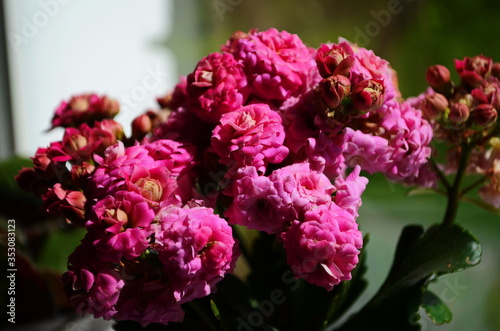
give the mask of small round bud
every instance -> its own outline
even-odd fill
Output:
[[[351,89],[351,82],[347,77],[340,75],[331,76],[322,80],[319,84],[319,89],[323,100],[331,109],[335,108],[341,104],[345,97],[349,96]]]
[[[436,118],[441,114],[447,109],[449,104],[447,98],[443,95],[439,93],[435,93],[433,94],[427,95],[425,99],[420,108],[424,114],[428,118]]]
[[[448,68],[442,65],[435,65],[429,67],[426,73],[426,79],[429,84],[433,89],[438,90],[442,89],[451,83],[450,76],[450,72]]]
[[[459,124],[465,122],[469,117],[470,112],[468,106],[463,103],[455,103],[450,106],[450,111],[448,116],[449,120],[452,124]]]

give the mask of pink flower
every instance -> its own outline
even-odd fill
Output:
[[[102,317],[109,321],[117,312],[115,305],[119,298],[120,292],[124,285],[124,282],[117,271],[113,269],[113,265],[101,261],[95,249],[87,242],[83,241],[69,257],[68,267],[68,271],[62,275],[62,279],[69,304],[75,308],[76,312],[83,314],[91,314],[96,318]]]
[[[232,230],[225,220],[216,215],[211,208],[199,207],[188,208],[170,207],[159,214],[159,223],[155,228],[155,241],[152,248],[158,252],[160,261],[163,265],[163,270],[169,278],[176,300],[182,303],[210,294],[215,284],[221,280],[227,273],[231,273],[234,269],[236,260],[239,254],[236,243],[232,236]]]
[[[123,258],[131,260],[139,256],[148,248],[149,242],[148,238],[153,232],[148,228],[155,216],[154,212],[150,207],[147,201],[139,193],[124,191],[119,191],[114,196],[108,195],[104,199],[97,202],[93,207],[92,219],[85,224],[93,244],[101,255],[101,260],[110,262],[117,263]]]
[[[168,140],[159,140],[145,145],[137,145],[125,148],[121,142],[107,149],[103,158],[96,156],[96,160],[100,165],[90,179],[89,190],[94,197],[99,199],[122,190],[134,191],[139,193],[148,200],[150,204],[156,206],[160,203],[167,204],[175,204],[191,198],[192,192],[191,181],[180,180],[185,177],[191,178],[191,170],[194,165],[194,148],[190,145]]]
[[[274,182],[265,176],[259,176],[255,167],[247,167],[239,170],[238,178],[233,185],[233,190],[234,200],[224,214],[230,224],[237,224],[245,226],[250,229],[254,229],[271,234],[277,234],[283,231],[286,224],[296,218],[296,214],[289,207],[292,199],[285,197],[285,200],[279,196]]]
[[[264,104],[252,104],[241,108],[236,111],[225,114],[221,119],[219,124],[214,130],[212,136],[212,146],[214,150],[221,158],[219,162],[226,165],[229,165],[234,162],[240,167],[249,166],[255,166],[259,172],[264,173],[268,163],[279,163],[283,161],[288,153],[288,149],[283,144],[285,135],[280,116]]]
[[[99,121],[105,119],[112,119],[119,111],[119,103],[115,100],[104,96],[100,97],[95,94],[84,94],[74,96],[68,101],[62,101],[59,106],[58,106],[52,119],[52,124],[51,128],[60,127],[76,127],[83,123],[91,124],[95,121]]]
[[[319,131],[317,138],[312,137],[307,139],[307,144],[304,150],[307,157],[307,161],[310,163],[311,169],[324,174],[331,180],[335,179],[341,173],[341,167],[345,160],[342,154],[346,137],[341,133],[334,135],[327,136],[323,131]]]
[[[390,140],[388,144],[393,148],[392,163],[385,173],[388,178],[395,180],[401,180],[406,177],[418,175],[419,168],[428,161],[431,151],[430,145],[433,135],[432,128],[428,122],[422,118],[422,113],[418,110],[414,108],[407,102],[404,102],[393,108],[388,107],[385,117],[381,124]]]
[[[283,234],[284,244],[287,256],[287,261],[296,276],[304,279],[308,282],[323,287],[329,291],[336,285],[343,281],[351,279],[351,272],[358,263],[359,250],[362,246],[362,237],[352,214],[338,206],[333,202],[311,209],[305,213],[304,222],[294,221],[289,230]]]
[[[232,54],[228,53],[212,53],[199,61],[194,71],[187,78],[187,86],[188,102],[198,116],[204,120],[213,123],[217,123],[222,114],[235,110],[242,106],[245,102],[247,97],[247,80],[241,63],[234,58]]]
[[[248,83],[252,88],[251,93],[259,98],[281,102],[292,96],[302,94],[309,86],[311,77],[315,67],[313,56],[314,51],[306,47],[297,35],[271,28],[265,31],[259,32],[252,30],[241,38],[233,39],[230,45],[226,45],[225,49],[232,52],[236,59],[243,61],[245,71],[248,78]]]
[[[108,233],[116,234],[127,228],[133,228],[138,227],[143,228],[147,227],[151,223],[155,216],[154,212],[150,207],[145,198],[136,192],[120,191],[113,195],[109,195],[95,204],[92,209],[94,215],[93,220],[99,222]]]
[[[358,216],[358,210],[362,203],[361,196],[365,189],[368,182],[368,178],[359,176],[361,169],[359,166],[356,166],[352,172],[344,179],[340,176],[336,179],[335,184],[336,191],[335,196],[333,201],[340,207],[348,212],[357,218]]]
[[[354,130],[350,128],[346,128],[346,141],[343,154],[345,158],[346,165],[352,167],[359,165],[363,171],[364,170],[371,174],[376,172],[383,171],[390,165],[392,150],[389,148],[387,140],[381,137],[364,133],[358,130]]]
[[[283,167],[276,170],[270,174],[269,179],[273,182],[279,196],[283,201],[287,202],[288,207],[294,210],[299,219],[302,219],[304,213],[315,206],[325,204],[331,202],[331,196],[335,189],[328,178],[324,174],[311,170],[308,163],[304,162]]]

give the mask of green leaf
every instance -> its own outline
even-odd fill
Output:
[[[444,302],[436,295],[430,291],[425,291],[422,300],[422,306],[425,310],[428,316],[436,325],[440,325],[451,322],[452,318],[452,313]]]
[[[418,310],[423,301],[428,282],[438,276],[467,269],[479,263],[481,258],[481,247],[477,240],[467,231],[458,225],[443,226],[438,225],[430,227],[426,232],[421,226],[407,226],[403,231],[398,243],[393,264],[386,280],[377,293],[361,310],[353,316],[342,326],[339,330],[354,330],[378,326],[393,330],[420,330]]]

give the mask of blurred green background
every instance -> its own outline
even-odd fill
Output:
[[[215,52],[235,30],[247,31],[252,28],[264,30],[272,27],[298,34],[307,45],[317,48],[322,42],[334,42],[341,36],[373,50],[378,55],[388,60],[398,73],[401,91],[406,98],[420,93],[426,88],[425,71],[428,66],[440,63],[452,69],[454,58],[484,54],[500,62],[500,2],[492,0],[473,1],[373,0],[354,1],[242,0],[176,0],[172,38],[159,43],[172,49],[177,56],[179,74],[185,75],[192,71],[198,60],[210,52]],[[500,330],[500,258],[500,216],[490,214],[474,206],[463,204],[459,210],[458,223],[462,224],[478,238],[483,247],[483,258],[480,265],[463,272],[444,277],[432,284],[431,289],[443,299],[454,313],[452,324],[436,327],[427,318],[423,320],[423,330]],[[386,181],[382,176],[373,176],[364,195],[358,221],[363,232],[370,233],[367,276],[370,281],[369,287],[354,310],[358,308],[374,294],[384,279],[391,264],[396,243],[402,228],[408,224],[417,223],[427,225],[440,222],[445,210],[445,198],[436,195],[406,196],[408,188]],[[21,164],[30,165],[24,160],[13,159],[0,164],[0,219],[14,218],[27,231],[19,235],[19,249],[31,256],[36,267],[32,279],[44,279],[46,284],[31,282],[48,297],[41,295],[36,299],[65,308],[64,299],[61,295],[49,298],[48,292],[57,290],[58,272],[64,270],[68,252],[78,243],[81,233],[62,226],[59,220],[47,220],[48,228],[32,225],[42,217],[37,210],[37,201],[32,197],[19,191],[11,179]],[[22,312],[27,315],[39,313],[40,317],[48,316],[54,311],[49,308]],[[195,17],[191,21],[184,17]]]

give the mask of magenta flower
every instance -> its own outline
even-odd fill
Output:
[[[237,224],[245,226],[250,229],[256,229],[271,234],[277,234],[283,231],[286,225],[296,218],[296,213],[288,206],[292,203],[290,197],[280,197],[275,187],[275,183],[265,176],[259,176],[255,167],[247,167],[239,170],[238,177],[233,186],[233,191],[234,199],[229,208],[225,211],[224,216],[227,217],[230,224]]]
[[[199,61],[194,71],[187,78],[187,87],[188,103],[199,117],[205,121],[213,123],[217,123],[221,116],[225,113],[236,110],[244,104],[248,95],[247,90],[247,80],[241,63],[234,58],[232,54],[228,53],[212,53]]]
[[[57,108],[52,119],[52,124],[51,128],[60,127],[76,127],[84,123],[92,124],[95,121],[99,121],[105,119],[112,119],[119,111],[119,105],[116,100],[103,96],[101,97],[95,94],[83,94],[74,96],[68,101],[62,101]]]
[[[307,282],[323,287],[329,291],[336,285],[343,281],[351,279],[351,272],[358,263],[359,250],[362,246],[362,237],[352,214],[337,206],[334,202],[313,208],[305,213],[304,222],[294,221],[289,230],[283,234],[284,244],[287,256],[287,261],[296,277],[304,278]]]
[[[176,300],[182,303],[210,294],[213,290],[214,285],[222,279],[226,273],[231,273],[234,269],[236,260],[239,255],[237,244],[232,236],[232,230],[225,220],[216,215],[211,208],[199,207],[187,208],[171,207],[159,213],[159,224],[154,227],[155,235],[155,241],[152,245],[153,249],[157,251],[165,273],[169,278]]]
[[[311,84],[312,73],[315,68],[315,62],[313,58],[313,50],[306,47],[297,35],[272,28],[266,31],[258,32],[254,29],[240,38],[232,40],[230,45],[226,45],[225,49],[232,52],[236,59],[243,61],[245,71],[248,78],[248,83],[252,88],[251,93],[259,98],[281,102],[292,96],[296,96],[306,90]]]
[[[288,149],[283,144],[285,136],[284,129],[281,123],[281,117],[275,112],[270,109],[268,105],[264,104],[252,104],[241,108],[236,111],[225,114],[221,119],[219,125],[213,130],[212,139],[212,146],[214,150],[221,158],[219,162],[226,165],[230,165],[234,162],[238,167],[251,166],[255,166],[260,173],[264,173],[268,163],[279,163],[283,161],[288,153]]]

